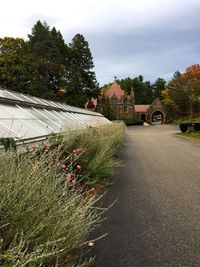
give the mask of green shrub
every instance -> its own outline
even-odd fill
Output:
[[[130,118],[124,118],[123,120],[126,125],[129,126],[139,125],[143,125],[144,122],[141,120],[134,119]]]
[[[18,267],[55,266],[74,266],[71,254],[85,243],[89,232],[96,226],[100,219],[100,214],[93,208],[94,204],[94,198],[89,198],[77,191],[73,191],[66,190],[65,181],[65,173],[59,172],[57,167],[59,151],[47,156],[43,154],[38,161],[33,163],[31,157],[27,155],[21,159],[14,157],[11,153],[3,154],[0,158],[0,257],[0,266],[10,267],[14,266]]]
[[[200,123],[195,122],[192,122],[188,123],[181,123],[179,126],[179,127],[181,131],[181,132],[185,133],[186,132],[196,132],[194,131],[199,132],[200,130]]]
[[[188,128],[188,124],[187,123],[183,123],[179,125],[179,127],[182,133],[183,131],[183,133],[187,132]]]

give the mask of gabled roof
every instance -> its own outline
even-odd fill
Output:
[[[151,105],[137,105],[133,106],[135,107],[135,112],[146,112],[150,106]]]
[[[121,99],[122,95],[123,97],[125,93],[121,88],[120,85],[118,85],[115,81],[105,93],[105,97],[106,95],[109,99],[113,96],[115,96],[119,99]]]

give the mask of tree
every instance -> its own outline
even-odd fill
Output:
[[[23,80],[23,65],[25,61],[25,56],[23,52],[25,51],[25,42],[23,39],[19,38],[6,37],[4,38],[0,38],[0,83],[2,87],[12,89],[19,90],[21,84],[21,80]]]
[[[60,63],[60,57],[59,50],[57,46],[54,38],[52,38],[53,33],[51,34],[49,26],[45,23],[39,21],[33,26],[32,33],[28,35],[29,39],[28,43],[30,50],[30,55],[32,63],[32,79],[30,83],[30,90],[35,92],[33,93],[45,97],[54,93],[54,80],[55,74],[58,70],[58,66]]]
[[[175,73],[172,79],[168,84],[166,88],[163,92],[163,102],[166,107],[176,113],[176,117],[179,116],[177,117],[183,116],[189,114],[192,118],[194,114],[194,113],[199,111],[200,109],[200,65],[193,65],[189,67],[188,67],[184,73],[176,72]]]
[[[153,95],[154,99],[158,98],[161,99],[162,97],[162,92],[165,88],[166,82],[164,79],[160,78],[158,78],[152,86],[153,90]]]
[[[98,93],[98,86],[95,74],[92,70],[94,66],[93,61],[92,55],[88,43],[85,39],[82,34],[76,34],[72,41],[69,45],[70,50],[69,53],[68,65],[69,67],[67,71],[67,89],[66,96],[69,98],[75,95],[80,98],[82,98],[83,102],[88,98],[96,97]],[[75,98],[73,104],[76,105],[76,99]],[[81,103],[77,103],[79,105]]]
[[[198,64],[194,65],[193,65],[187,68],[185,73],[183,73],[181,77],[184,85],[183,88],[184,91],[187,96],[189,105],[189,112],[191,117],[193,117],[194,113],[195,112],[200,110],[200,65]]]

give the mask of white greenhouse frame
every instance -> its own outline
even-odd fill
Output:
[[[28,141],[42,139],[47,137],[52,133],[58,133],[69,130],[71,131],[85,129],[88,127],[98,127],[106,124],[110,124],[111,122],[99,113],[75,107],[69,105],[32,96],[0,88],[0,138],[4,138],[11,137],[20,141]]]

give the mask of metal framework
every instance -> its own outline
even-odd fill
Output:
[[[5,137],[12,137],[19,140],[28,140],[42,138],[54,133],[70,130],[77,130],[84,129],[91,126],[96,127],[111,123],[110,121],[105,118],[102,114],[79,108],[71,106],[61,103],[27,95],[12,91],[3,89],[0,88],[0,138]]]

